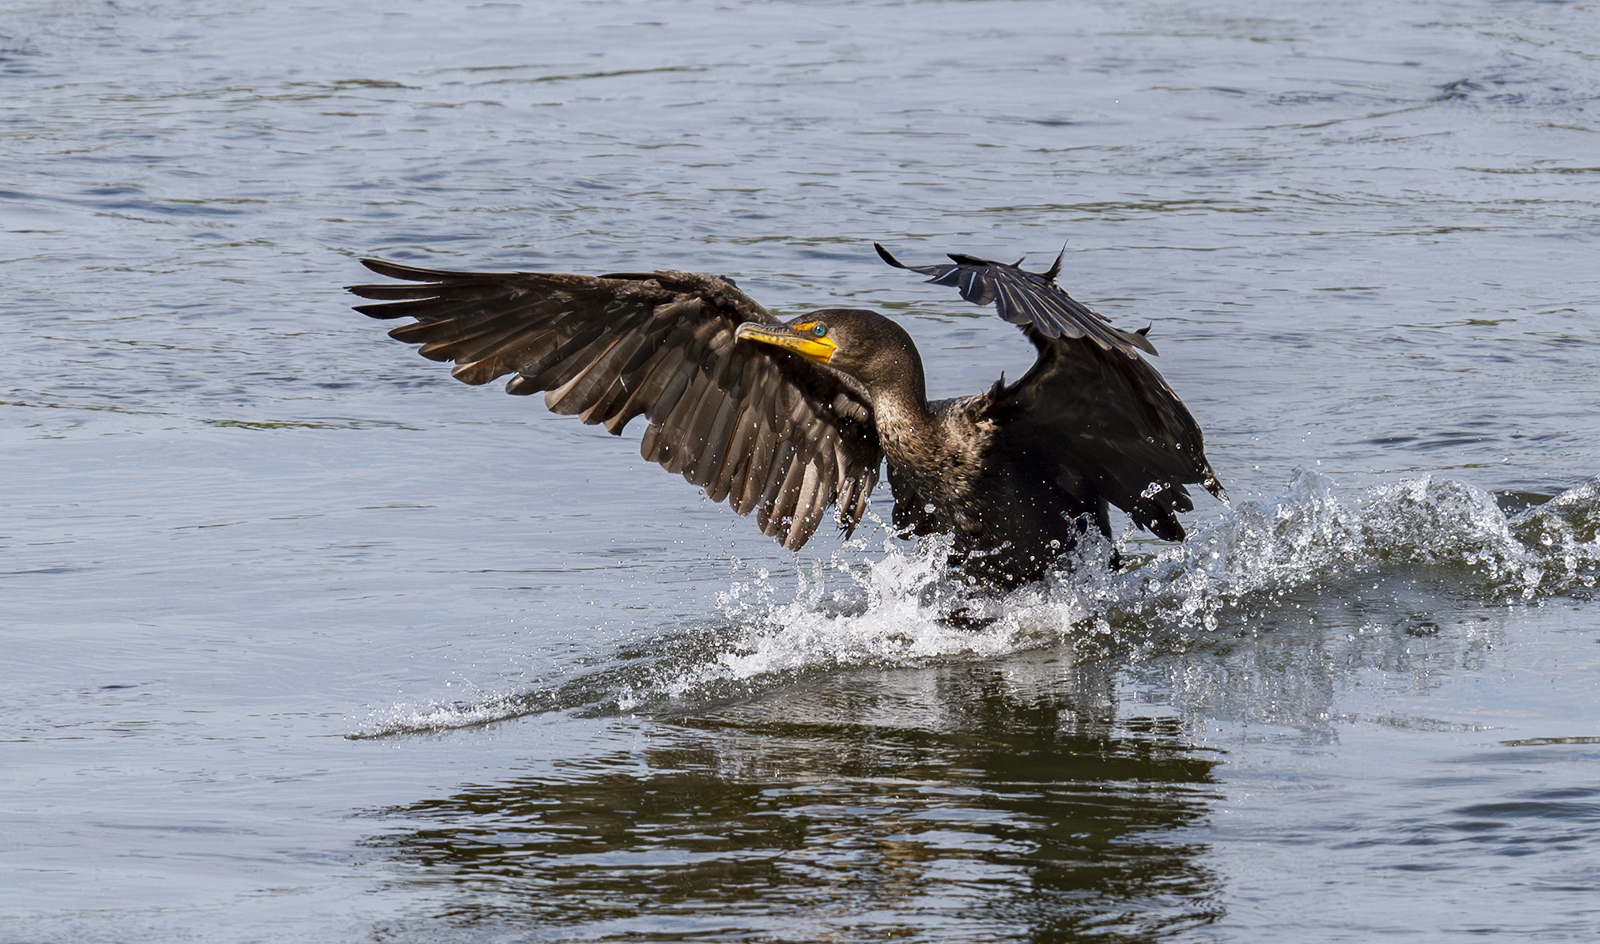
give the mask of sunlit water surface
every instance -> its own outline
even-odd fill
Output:
[[[1599,11],[1593,3],[682,3],[284,5],[36,3],[0,7],[0,497],[0,941],[1152,941],[1593,940],[1600,935],[1600,543]],[[726,274],[777,311],[869,306],[899,316],[922,346],[936,396],[969,391],[1027,369],[1029,348],[1010,326],[875,260],[872,239],[919,263],[952,249],[1043,265],[1065,244],[1062,283],[1126,327],[1152,324],[1161,370],[1199,418],[1233,505],[1202,500],[1181,547],[1122,533],[1123,573],[1085,567],[985,605],[981,627],[951,625],[937,547],[898,543],[878,523],[790,554],[637,456],[636,429],[619,440],[495,391],[465,388],[346,308],[362,254],[437,266],[605,271],[671,266]]]

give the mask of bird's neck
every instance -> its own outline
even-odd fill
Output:
[[[924,377],[920,364],[913,364],[897,382],[872,391],[872,402],[880,442],[890,461],[900,465],[931,458],[930,452],[937,452],[943,438],[943,428],[936,418],[926,398]]]

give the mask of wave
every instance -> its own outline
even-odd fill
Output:
[[[1588,598],[1600,579],[1600,476],[1554,497],[1504,493],[1500,497],[1460,482],[1423,477],[1370,488],[1344,499],[1328,476],[1302,467],[1276,498],[1240,502],[1180,545],[1133,543],[1122,546],[1123,566],[1115,573],[1095,563],[1109,558],[1112,549],[1102,540],[1085,541],[1072,564],[1045,582],[995,598],[974,595],[946,572],[947,545],[935,539],[908,546],[882,531],[883,553],[873,560],[860,539],[803,572],[789,601],[780,603],[780,582],[760,571],[720,594],[718,618],[661,637],[649,658],[611,659],[612,666],[551,687],[420,706],[395,706],[368,717],[351,738],[442,731],[554,710],[599,714],[702,708],[813,674],[855,667],[917,665],[939,660],[992,658],[1067,642],[1090,652],[1163,645],[1167,637],[1189,638],[1251,619],[1312,588],[1336,594],[1362,576],[1418,567],[1445,571],[1455,592],[1491,605],[1534,601],[1561,594]]]

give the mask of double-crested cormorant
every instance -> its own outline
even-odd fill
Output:
[[[1184,405],[1138,351],[1156,352],[1143,333],[1121,331],[1054,284],[1061,258],[1044,274],[954,253],[951,264],[910,268],[877,246],[884,261],[956,287],[972,303],[995,305],[1038,349],[1038,359],[1022,379],[972,396],[927,402],[922,361],[907,331],[874,311],[828,308],[782,322],[724,278],[673,271],[603,275],[446,272],[363,259],[370,270],[411,284],[354,285],[350,292],[382,303],[356,307],[376,319],[415,318],[389,332],[433,360],[455,362],[454,377],[474,386],[511,373],[507,393],[545,392],[546,406],[617,433],[636,415],[648,418],[640,452],[742,514],[755,510],[762,532],[797,550],[811,537],[831,504],[847,534],[860,521],[885,460],[895,500],[893,521],[904,533],[953,535],[953,564],[978,582],[1007,588],[1039,578],[1092,526],[1109,537],[1108,501],[1163,539],[1184,539],[1175,512],[1193,510],[1184,483],[1199,483],[1220,497],[1223,491],[1203,453],[1202,432]]]

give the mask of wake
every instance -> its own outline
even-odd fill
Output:
[[[1245,621],[1294,594],[1331,584],[1335,594],[1354,577],[1418,567],[1447,570],[1460,593],[1490,605],[1528,603],[1558,595],[1589,596],[1600,579],[1600,477],[1509,516],[1493,495],[1455,480],[1408,479],[1341,497],[1330,478],[1302,468],[1276,498],[1240,502],[1180,545],[1126,545],[1122,570],[1113,573],[1097,564],[1112,551],[1097,535],[1078,549],[1079,560],[1043,582],[996,598],[973,598],[945,570],[946,545],[937,539],[909,546],[882,532],[882,555],[873,559],[861,538],[803,572],[789,600],[766,572],[735,583],[719,597],[719,619],[661,638],[651,659],[633,660],[537,691],[483,693],[469,701],[389,708],[372,714],[349,736],[360,738],[449,730],[553,710],[598,714],[669,711],[750,696],[812,674],[857,667],[922,665],[941,660],[984,659],[1065,643],[1090,652],[1153,646]]]

